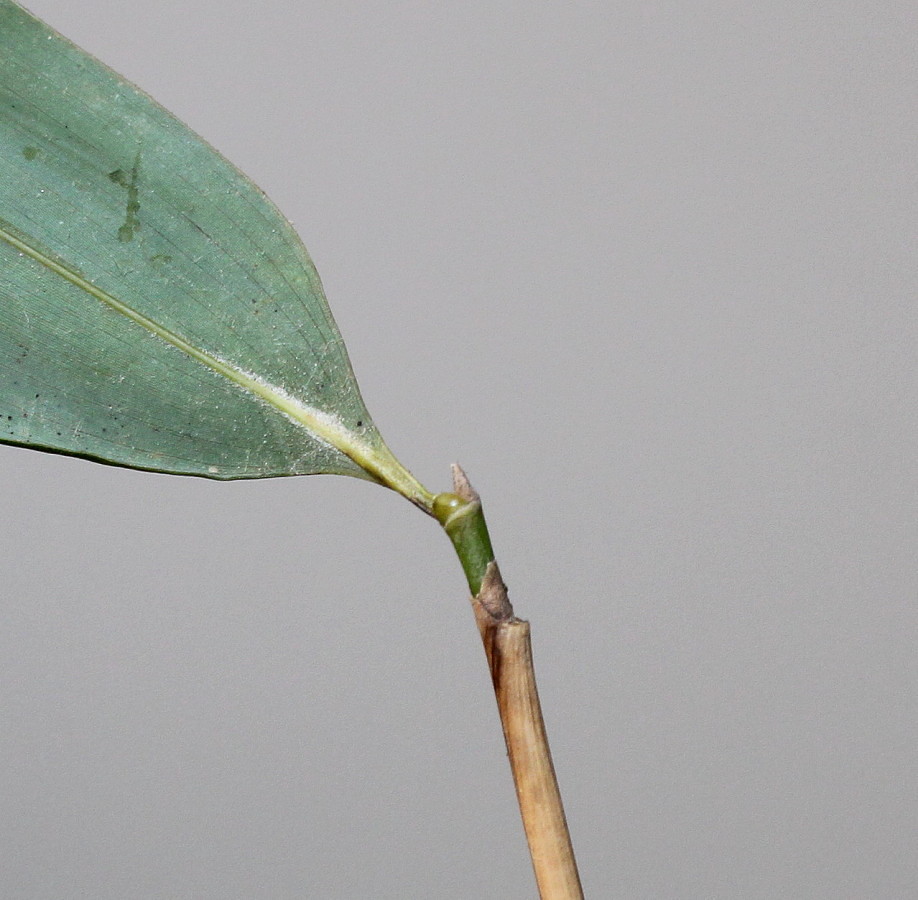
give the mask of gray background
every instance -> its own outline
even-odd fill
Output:
[[[519,613],[531,619],[545,711],[587,893],[592,898],[910,898],[918,895],[916,451],[918,13],[913,2],[609,3],[162,2],[155,4],[30,0],[32,10],[153,94],[254,178],[298,226],[318,265],[373,415],[392,447],[431,489],[447,488],[449,461],[462,460],[485,499],[498,552]],[[457,565],[437,527],[393,493],[345,478],[311,478],[225,485],[128,471],[0,447],[3,591],[0,654],[0,880],[7,898],[525,898],[535,896],[482,654]]]

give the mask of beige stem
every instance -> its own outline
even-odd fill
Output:
[[[529,622],[515,618],[496,564],[492,562],[489,566],[479,595],[472,600],[476,620],[487,656],[523,821],[541,900],[582,900],[583,893],[546,735],[536,684],[531,651]]]

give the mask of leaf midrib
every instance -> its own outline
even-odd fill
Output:
[[[121,315],[187,355],[194,360],[265,402],[321,440],[334,447],[358,465],[376,481],[395,490],[426,511],[432,510],[433,496],[398,462],[383,442],[376,448],[358,439],[344,427],[337,417],[308,405],[291,395],[285,390],[199,347],[95,285],[75,271],[19,238],[0,222],[0,239]]]

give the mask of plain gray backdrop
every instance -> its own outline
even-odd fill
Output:
[[[393,449],[431,490],[448,488],[448,463],[461,460],[484,498],[499,558],[519,614],[530,619],[547,724],[589,898],[912,898],[918,895],[918,516],[918,276],[918,9],[913,2],[485,3],[169,0],[155,4],[30,0],[35,13],[152,94],[250,175],[298,227],[320,270],[371,413]],[[350,479],[321,477],[227,484],[132,472],[5,446],[0,449],[2,624],[0,640],[0,894],[14,899],[532,898],[535,893],[488,678],[458,565],[438,526],[391,492]]]

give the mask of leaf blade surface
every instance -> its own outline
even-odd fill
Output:
[[[315,268],[295,231],[262,192],[204,141],[139,90],[8,0],[0,2],[0,440],[172,473],[237,478],[316,473],[346,474],[386,482],[425,507],[427,494],[389,453],[365,408]]]

